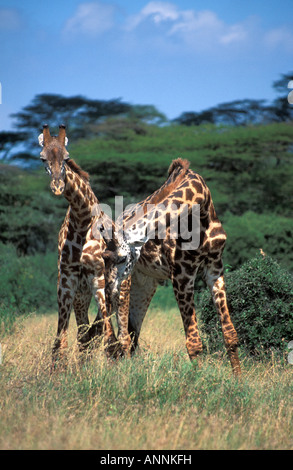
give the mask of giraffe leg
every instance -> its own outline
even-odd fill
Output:
[[[224,340],[225,345],[231,364],[234,375],[239,377],[241,374],[241,370],[237,347],[238,343],[238,339],[236,331],[232,322],[230,316],[227,304],[225,285],[222,268],[218,272],[218,267],[215,269],[212,264],[208,269],[206,273],[206,281],[211,291],[215,306],[220,319]]]
[[[54,343],[52,353],[52,369],[54,369],[56,361],[61,357],[63,357],[68,345],[67,337],[67,333],[69,322],[70,315],[77,286],[77,279],[73,276],[65,275],[61,273],[59,277],[57,294],[58,302],[58,319],[57,334]]]
[[[186,346],[189,357],[191,361],[197,359],[198,365],[201,365],[198,356],[202,351],[202,342],[199,335],[194,302],[194,276],[188,278],[190,279],[185,278],[173,279],[173,288],[181,315],[186,337]]]
[[[88,311],[91,300],[92,295],[90,291],[85,291],[77,290],[73,303],[74,312],[75,312],[76,321],[78,329],[77,338],[79,346],[80,351],[84,350],[88,347],[90,340],[89,330],[90,330],[89,324]]]
[[[115,335],[113,326],[111,320],[110,311],[108,312],[110,305],[107,309],[107,305],[105,291],[105,280],[103,275],[94,280],[94,296],[98,306],[100,308],[101,316],[103,320],[104,328],[104,341],[106,349],[106,353],[108,357],[116,357],[118,353],[118,343]]]
[[[103,332],[103,320],[101,312],[100,306],[99,304],[97,305],[98,311],[97,315],[94,321],[90,327],[88,332],[89,340],[93,340],[98,337],[102,336]]]
[[[131,338],[128,330],[129,314],[130,289],[131,283],[131,277],[122,281],[121,285],[117,315],[118,333],[118,339],[121,346],[123,355],[129,358],[130,354]]]
[[[137,272],[138,271],[134,271],[131,278],[130,300],[129,311],[129,319],[128,328],[131,338],[132,343],[131,346],[131,353],[134,353],[138,345],[138,341],[142,324],[149,305],[153,296],[157,290],[158,281],[153,278]]]

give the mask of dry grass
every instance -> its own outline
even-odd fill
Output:
[[[227,358],[206,355],[201,370],[195,370],[189,362],[185,349],[181,321],[175,308],[164,314],[152,309],[146,319],[142,334],[140,352],[130,360],[122,360],[117,363],[107,362],[101,349],[91,359],[81,363],[76,350],[75,339],[76,330],[72,320],[67,368],[58,370],[50,377],[51,348],[57,322],[56,316],[32,316],[21,323],[13,334],[2,339],[3,362],[0,368],[0,400],[1,410],[0,449],[136,449],[158,450],[169,449],[179,450],[194,449],[293,449],[292,389],[293,366],[273,360],[264,364],[243,358],[243,378],[239,382],[232,377]]]

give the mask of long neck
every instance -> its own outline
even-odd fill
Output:
[[[82,227],[84,228],[90,224],[93,216],[97,216],[101,212],[99,206],[99,202],[92,190],[89,183],[86,181],[79,175],[66,165],[66,173],[64,195],[70,205],[70,216],[74,221],[76,227]]]

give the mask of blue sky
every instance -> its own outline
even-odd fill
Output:
[[[233,0],[174,0],[168,1],[122,0],[89,1],[73,0],[53,0],[49,2],[32,0],[0,0],[0,81],[2,85],[2,103],[0,107],[0,128],[7,130],[13,125],[9,114],[19,111],[39,93],[58,93],[66,96],[81,95],[95,99],[106,99],[118,98],[133,104],[153,104],[171,120],[185,111],[199,111],[223,102],[247,98],[272,100],[276,95],[272,88],[272,82],[293,69],[293,0]]]

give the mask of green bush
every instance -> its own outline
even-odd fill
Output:
[[[277,214],[261,214],[248,211],[239,216],[227,212],[222,219],[224,228],[227,233],[227,241],[224,256],[224,263],[232,266],[232,268],[240,267],[242,264],[250,259],[262,248],[264,252],[271,256],[286,268],[291,271],[293,270],[293,254],[292,249],[293,227],[292,219],[288,217],[283,217]]]
[[[266,353],[270,351],[280,352],[284,351],[290,340],[293,340],[293,276],[287,271],[282,268],[269,256],[259,255],[247,262],[238,270],[225,274],[228,304],[232,320],[238,334],[240,344],[246,352],[252,355],[256,355],[261,352]],[[200,296],[201,329],[203,336],[207,338],[209,350],[212,352],[221,348],[223,344],[221,329],[210,294],[206,289]]]
[[[11,332],[15,323],[20,316],[35,311],[43,313],[49,310],[56,309],[57,304],[56,301],[57,296],[56,292],[57,272],[56,254],[52,253],[30,256],[18,257],[15,246],[9,244],[5,245],[0,242],[0,333],[3,334]]]

